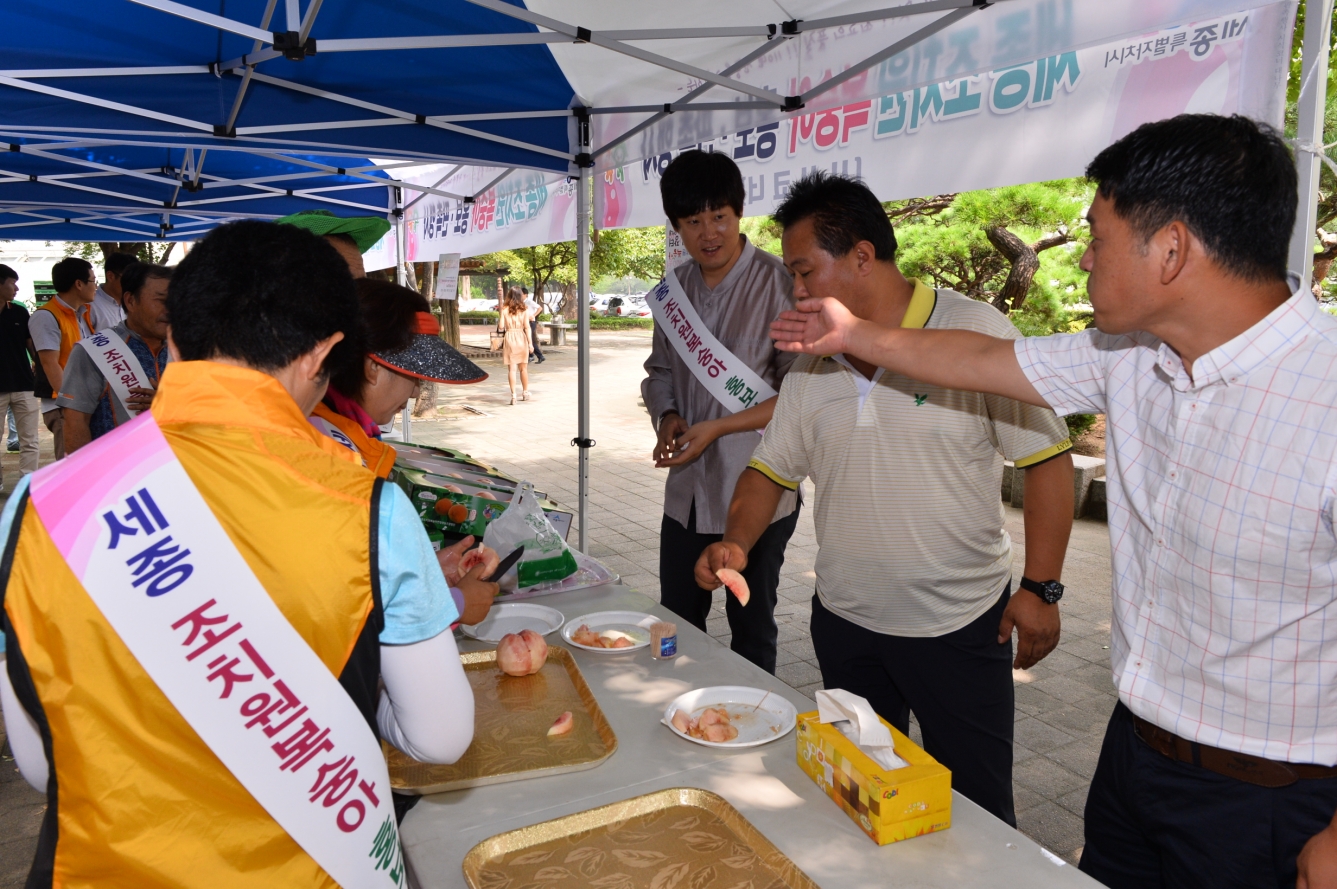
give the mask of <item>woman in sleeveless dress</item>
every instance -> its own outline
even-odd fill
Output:
[[[521,288],[512,285],[507,291],[499,316],[498,329],[503,335],[502,349],[504,362],[507,366],[512,406],[517,402],[516,385],[517,369],[521,380],[522,390],[518,400],[525,401],[533,400],[528,388],[528,357],[532,349],[529,315]]]

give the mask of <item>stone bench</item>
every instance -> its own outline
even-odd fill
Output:
[[[1105,459],[1073,454],[1072,458],[1074,465],[1074,518],[1090,517],[1105,519],[1105,486],[1104,481]],[[1020,509],[1024,504],[1024,469],[1018,472],[1011,461],[1005,462],[1001,494],[1001,499]]]
[[[566,345],[566,331],[574,329],[579,325],[571,323],[551,321],[546,322],[539,322],[539,326],[541,326],[549,328],[550,333],[549,346],[555,346]]]

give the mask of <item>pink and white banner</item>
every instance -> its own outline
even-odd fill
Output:
[[[505,168],[464,166],[448,176],[451,166],[432,166],[405,177],[404,181],[460,196],[456,198],[405,189],[406,249],[405,262],[431,262],[448,253],[468,257],[499,251],[575,239],[576,186],[562,174],[519,169],[498,180]],[[363,256],[366,270],[391,268],[395,265],[396,235],[393,228]]]
[[[815,100],[816,108],[689,147],[729,152],[743,173],[746,191],[745,216],[769,215],[794,181],[817,168],[863,179],[883,201],[1076,176],[1099,151],[1142,124],[1188,112],[1240,114],[1279,125],[1282,117],[1294,6],[1274,3],[1101,44],[1086,46],[995,69],[981,68],[990,57],[989,46],[972,46],[968,33],[931,38]],[[658,177],[677,152],[665,153],[598,169],[595,180],[595,224],[602,228],[637,227],[663,223]],[[833,75],[827,70],[780,86],[785,94],[798,94]],[[955,75],[919,86],[921,70],[944,70]]]

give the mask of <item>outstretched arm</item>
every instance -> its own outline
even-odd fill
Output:
[[[702,553],[695,567],[695,580],[704,589],[714,590],[722,584],[715,573],[722,568],[729,568],[741,572],[748,565],[748,553],[769,526],[785,490],[761,472],[747,467],[739,477],[729,509],[725,532],[721,542],[711,544]]]
[[[843,353],[924,382],[948,388],[996,394],[1038,406],[1049,407],[1024,374],[1015,355],[1015,341],[963,330],[928,330],[885,327],[856,317],[838,300],[829,298],[800,300],[795,310],[784,312],[771,326],[771,334],[779,350],[824,355]]]

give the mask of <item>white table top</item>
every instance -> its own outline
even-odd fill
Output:
[[[734,751],[712,749],[681,739],[660,723],[664,707],[677,696],[693,688],[722,684],[755,686],[783,695],[803,713],[817,708],[813,702],[643,596],[624,587],[611,585],[533,600],[560,610],[569,618],[600,610],[636,610],[661,615],[678,623],[679,656],[671,661],[655,661],[646,648],[627,654],[603,654],[570,649],[618,738],[618,750],[608,761],[589,771],[426,796],[406,816],[400,829],[413,880],[422,887],[464,887],[461,861],[473,845],[496,834],[662,789],[681,786],[709,789],[726,799],[823,889],[866,887],[1025,887],[1031,889],[1099,886],[1070,865],[1057,865],[1037,844],[954,792],[951,829],[879,847],[797,767],[794,732],[763,747]],[[463,651],[486,649],[488,645],[464,640]],[[561,644],[555,632],[548,643]]]

